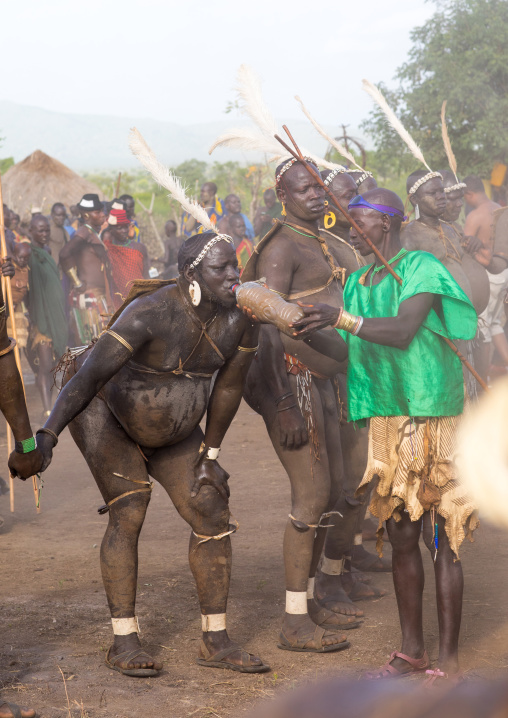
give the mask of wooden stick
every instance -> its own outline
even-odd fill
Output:
[[[14,350],[15,359],[21,380],[25,399],[26,402],[26,394],[22,371],[16,326],[15,321],[11,282],[3,279],[2,288],[5,288],[5,296],[6,296],[13,337],[16,343]],[[0,177],[0,246],[2,258],[7,256],[7,249],[5,235],[5,221],[3,209],[3,202],[1,176]],[[41,509],[37,507],[38,502],[37,493],[37,481],[34,475],[32,479],[35,497],[36,508],[38,514]]]
[[[403,280],[393,269],[386,259],[382,255],[370,239],[360,228],[350,215],[340,204],[332,192],[325,184],[320,175],[305,159],[286,125],[282,125],[284,129],[294,146],[295,150],[290,147],[277,135],[274,136],[279,142],[292,156],[303,164],[307,170],[316,180],[324,190],[333,203],[361,236],[379,260],[393,277],[401,284]],[[485,392],[489,390],[487,385],[474,368],[462,354],[454,343],[446,337],[439,335],[452,350],[480,385]]]
[[[325,190],[325,192],[339,210],[360,235],[372,250],[381,263],[383,263],[389,272],[400,284],[403,280],[397,275],[393,269],[383,257],[379,251],[363,231],[344,208],[340,204],[335,197],[330,189],[326,186],[319,173],[315,171],[313,167],[305,160],[300,150],[294,151],[277,135],[274,137],[284,146],[286,150],[290,152],[294,158],[303,163],[308,172],[312,175]],[[297,146],[287,127],[283,125],[284,129],[287,133],[295,147]]]
[[[118,176],[116,186],[116,192],[115,197],[117,198],[119,197],[121,181],[122,174],[121,171],[118,174]]]

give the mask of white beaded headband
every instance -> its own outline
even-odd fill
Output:
[[[276,180],[275,182],[277,186],[282,176],[286,171],[290,169],[291,166],[301,160],[294,158],[292,158],[285,163],[276,176]],[[303,159],[308,162],[315,164],[315,162],[312,158],[308,157],[304,157]]]
[[[408,192],[408,195],[411,196],[426,182],[437,177],[443,179],[442,175],[438,172],[429,172],[415,182]]]
[[[342,167],[338,167],[330,172],[330,173],[326,178],[323,183],[327,186],[329,186],[335,177],[339,174],[344,173],[346,172],[346,168]]]
[[[463,182],[460,182],[456,184],[449,187],[445,187],[443,191],[447,194],[461,189],[466,189],[467,185]]]
[[[373,173],[369,172],[370,171],[365,171],[359,178],[355,179],[355,181],[358,188],[364,181],[370,177],[373,177]]]
[[[233,245],[233,240],[229,235],[223,234],[219,234],[207,242],[202,250],[196,258],[193,263],[189,265],[189,268],[195,268],[204,258],[210,249],[216,244],[220,241],[225,241]]]

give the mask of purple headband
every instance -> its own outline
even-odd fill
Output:
[[[373,209],[387,215],[392,216],[399,216],[406,220],[406,218],[401,210],[390,206],[379,204],[372,204],[367,201],[362,195],[356,195],[350,202],[347,209],[351,209],[353,207],[364,207],[368,208]]]

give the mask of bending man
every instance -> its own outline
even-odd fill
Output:
[[[58,437],[66,424],[89,466],[109,510],[109,523],[101,548],[101,567],[115,635],[106,660],[108,666],[125,674],[139,676],[155,675],[163,666],[141,649],[135,607],[137,576],[137,543],[151,494],[150,475],[162,485],[192,530],[188,557],[196,583],[201,609],[203,634],[197,663],[253,673],[269,669],[260,659],[245,652],[229,639],[226,629],[226,607],[231,567],[230,535],[235,529],[229,521],[227,474],[217,462],[220,444],[240,404],[244,379],[257,346],[257,331],[236,308],[232,286],[238,282],[237,259],[229,237],[207,233],[189,239],[179,251],[179,279],[142,282],[135,285],[122,309],[114,316],[112,326],[78,361],[80,368],[62,391],[39,439],[47,462]],[[208,419],[204,437],[199,425],[206,411]],[[211,377],[219,371],[210,397]]]

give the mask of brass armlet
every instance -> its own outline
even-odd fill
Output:
[[[123,345],[123,346],[129,350],[132,355],[134,351],[134,350],[132,346],[122,337],[111,329],[107,329],[104,333],[110,335]]]
[[[83,282],[80,281],[77,274],[77,268],[74,266],[65,271],[67,275],[71,280],[73,282],[74,288],[80,288],[83,286]]]

